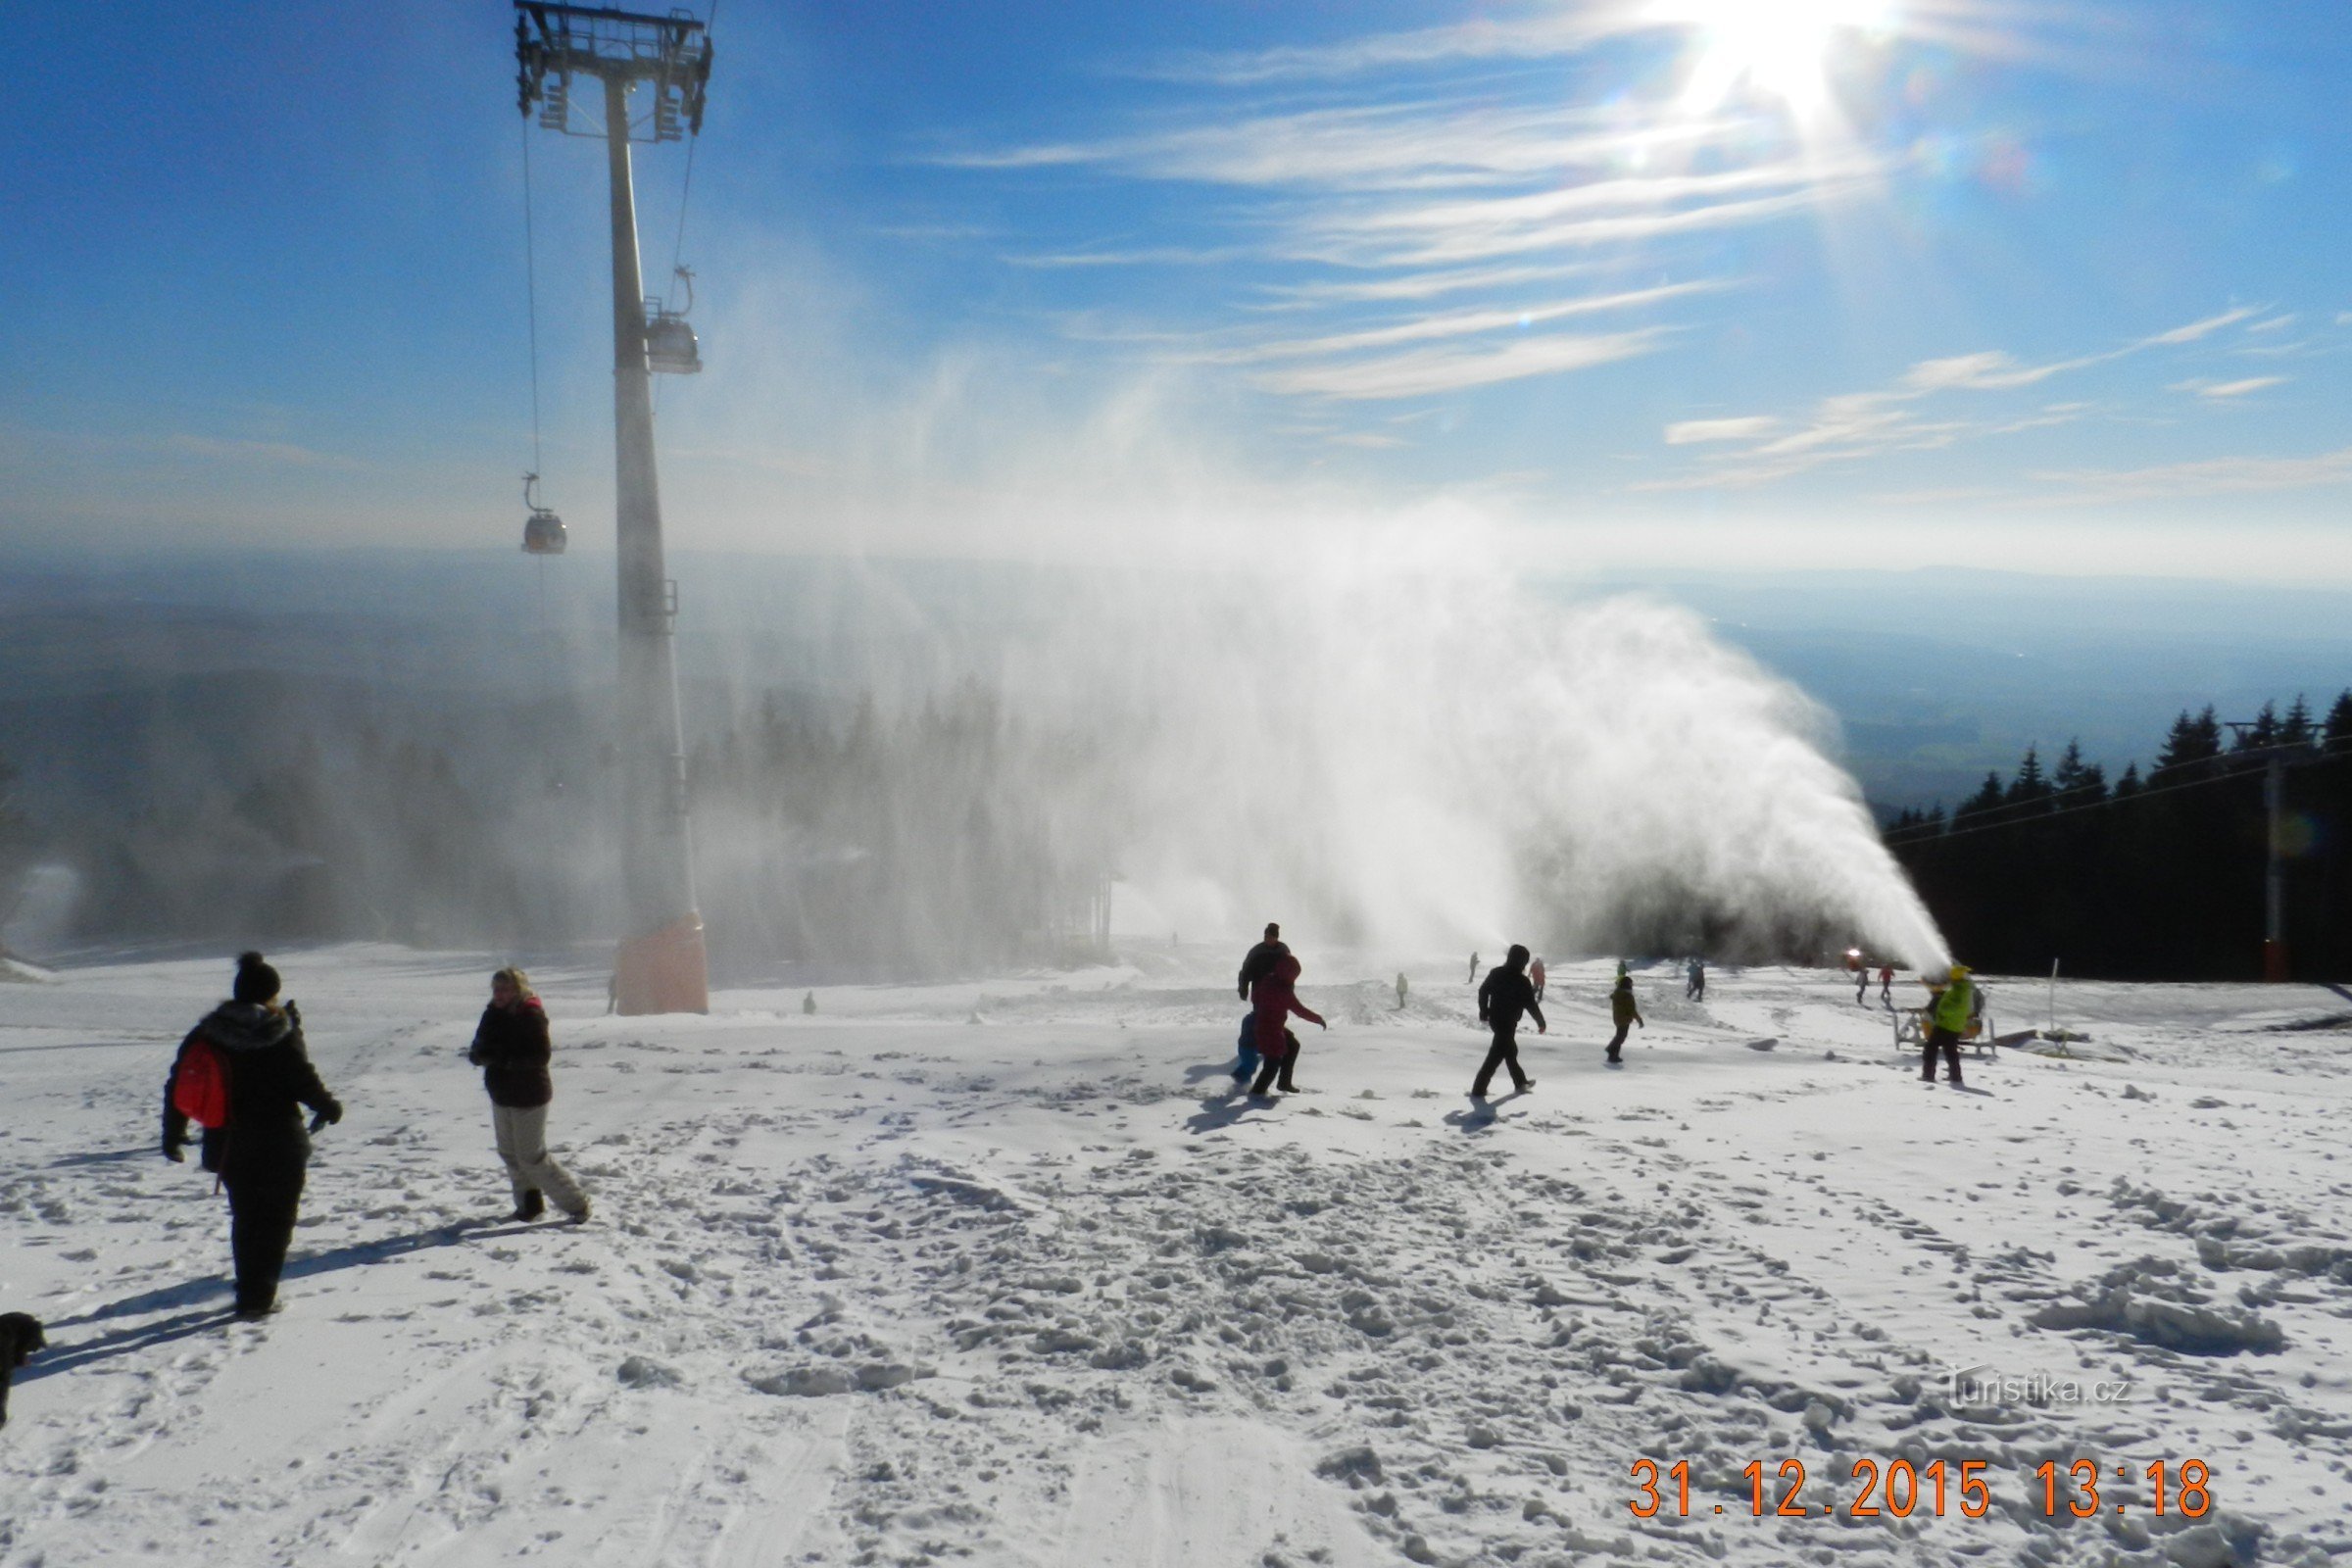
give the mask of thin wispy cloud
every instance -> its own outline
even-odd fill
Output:
[[[2352,483],[2352,446],[2302,457],[2233,456],[2133,468],[2058,470],[2038,473],[2034,477],[2062,487],[2067,499],[2082,502],[2128,502],[2237,493],[2331,487]]]
[[[2192,379],[2171,384],[2170,390],[2190,393],[2209,400],[2227,400],[2238,398],[2272,387],[2284,384],[2288,378],[2281,376],[2258,376],[2226,381]]]
[[[1669,421],[1661,434],[1665,446],[1709,445],[1700,468],[1635,487],[1653,490],[1758,487],[1831,466],[1850,466],[1892,454],[1941,449],[1956,443],[2076,422],[2089,410],[2083,402],[2042,403],[2031,409],[1992,414],[1926,409],[1962,393],[1988,396],[2034,389],[2056,379],[2157,352],[2194,345],[2264,313],[2265,307],[2238,307],[2085,355],[2037,363],[2025,362],[2006,351],[1986,350],[1915,362],[1886,387],[1825,397],[1801,419],[1764,415]],[[2170,389],[2222,401],[2278,384],[2286,378],[2268,375],[2224,381],[2193,380],[2171,383]]]
[[[1634,309],[1691,294],[1714,291],[1726,285],[1711,282],[1666,285],[1653,288],[1549,302],[1519,309],[1474,309],[1419,318],[1381,326],[1309,338],[1274,341],[1215,356],[1223,362],[1245,364],[1304,357],[1331,357],[1405,343],[1507,331],[1521,331],[1567,318]]]
[[[1183,188],[1190,231],[1170,243],[1136,237],[1133,226],[1005,259],[1035,270],[1203,264],[1247,274],[1230,310],[1291,324],[1273,336],[1195,326],[1200,347],[1164,356],[1193,366],[1231,367],[1263,394],[1345,402],[1421,398],[1588,369],[1661,351],[1697,322],[1700,299],[1739,281],[1722,237],[1809,217],[1881,188],[1909,154],[1883,155],[1846,140],[1804,143],[1784,118],[1752,110],[1692,111],[1663,78],[1601,94],[1495,73],[1495,61],[1577,60],[1613,38],[1690,30],[1647,0],[1569,6],[1314,45],[1161,61],[1152,74],[1199,88],[1198,100],[1098,135],[951,152],[934,162],[998,174],[1076,169],[1117,186]],[[1632,318],[1621,330],[1589,334],[1544,330],[1596,311]],[[1605,275],[1617,285],[1563,299],[1552,283],[1578,273]]]
[[[242,438],[219,438],[180,431],[166,438],[163,444],[172,453],[188,457],[264,467],[347,469],[359,466],[353,460],[290,442]]]
[[[1463,24],[1369,35],[1326,44],[1179,56],[1157,62],[1149,73],[1169,79],[1239,88],[1302,79],[1326,79],[1465,62],[1543,59],[1575,54],[1614,36],[1657,26],[1653,7],[1629,3],[1592,4],[1518,20],[1482,19]]]
[[[1669,329],[1650,327],[1620,333],[1590,336],[1558,334],[1516,340],[1494,350],[1437,349],[1262,372],[1252,376],[1253,383],[1270,392],[1342,400],[1381,400],[1433,395],[1594,367],[1655,352]]]
[[[1729,441],[1744,441],[1763,436],[1775,428],[1778,421],[1768,416],[1737,416],[1733,417],[1692,419],[1669,423],[1663,436],[1668,446]]]

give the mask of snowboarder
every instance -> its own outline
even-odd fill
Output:
[[[1476,982],[1478,974],[1479,958],[1477,952],[1473,951],[1469,957],[1468,970],[1465,983],[1468,984]]]
[[[1399,971],[1396,977],[1396,1010],[1403,1010],[1407,1004],[1408,982],[1404,972]]]
[[[1239,972],[1237,988],[1240,999],[1247,1001],[1251,999],[1253,985],[1260,979],[1273,971],[1280,959],[1289,956],[1290,951],[1280,937],[1279,923],[1269,922],[1264,928],[1263,940],[1250,950]]]
[[[1497,1066],[1507,1066],[1516,1091],[1527,1092],[1536,1082],[1524,1073],[1518,1058],[1515,1032],[1523,1013],[1535,1017],[1540,1034],[1548,1032],[1532,978],[1525,972],[1531,956],[1525,946],[1513,945],[1507,951],[1505,964],[1491,970],[1479,991],[1479,1018],[1492,1029],[1492,1044],[1472,1086],[1471,1099],[1485,1100]]]
[[[1879,971],[1881,998],[1883,1005],[1891,1008],[1891,986],[1894,975],[1894,970],[1891,964],[1883,964]]]
[[[1694,956],[1688,961],[1686,976],[1686,990],[1687,1000],[1703,1002],[1706,980],[1705,966],[1701,958]]]
[[[182,1040],[164,1090],[162,1153],[182,1163],[192,1114],[203,1124],[199,1163],[220,1178],[229,1200],[236,1315],[251,1322],[270,1313],[297,1217],[311,1146],[299,1107],[315,1111],[310,1130],[339,1122],[344,1107],[323,1086],[307,1052],[299,1011],[291,1001],[279,1005],[280,975],[257,951],[240,955],[230,1000],[220,1004]]]
[[[1606,1061],[1614,1065],[1621,1062],[1621,1052],[1630,1028],[1635,1025],[1646,1026],[1636,1001],[1630,976],[1622,964],[1610,997],[1612,1015],[1615,1032],[1606,1049]]]
[[[1975,1011],[1976,997],[1970,969],[1954,962],[1941,986],[1930,980],[1931,1000],[1928,1010],[1928,1032],[1923,1048],[1923,1082],[1935,1082],[1936,1056],[1940,1050],[1947,1066],[1947,1079],[1955,1088],[1963,1085],[1959,1042]]]
[[[1302,969],[1298,959],[1285,951],[1275,962],[1272,972],[1257,980],[1252,989],[1255,1046],[1263,1059],[1250,1092],[1263,1097],[1278,1078],[1283,1092],[1296,1092],[1292,1080],[1298,1045],[1286,1026],[1287,1016],[1294,1013],[1328,1029],[1325,1019],[1298,1002],[1294,989]]]
[[[509,1175],[516,1206],[510,1220],[527,1223],[543,1216],[549,1197],[575,1225],[589,1218],[590,1203],[574,1180],[547,1150],[545,1139],[547,1108],[552,1099],[552,1042],[545,1010],[523,970],[511,966],[498,970],[491,979],[491,996],[467,1053],[467,1061],[484,1069],[484,1082],[492,1102],[495,1145]]]
[[[1533,959],[1529,972],[1529,976],[1535,1000],[1541,1002],[1544,994],[1545,982],[1545,966],[1542,957],[1538,956]]]

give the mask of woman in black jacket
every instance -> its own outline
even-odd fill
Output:
[[[202,1134],[202,1167],[219,1174],[229,1198],[238,1317],[255,1320],[274,1310],[276,1289],[297,1217],[311,1147],[301,1110],[308,1105],[323,1125],[340,1121],[343,1107],[323,1086],[308,1054],[299,1014],[292,1003],[277,1004],[281,977],[256,951],[241,955],[230,1000],[218,1006],[183,1040],[164,1091],[163,1153],[175,1162],[183,1160],[189,1118],[175,1102],[175,1088],[200,1041],[208,1045],[226,1087],[226,1120]]]
[[[589,1200],[573,1179],[546,1150],[545,1135],[546,1110],[552,1099],[550,1028],[541,1004],[522,970],[508,966],[492,976],[491,996],[468,1053],[468,1060],[484,1068],[485,1085],[491,1098],[497,1149],[509,1172],[516,1206],[511,1218],[524,1223],[541,1217],[549,1198],[574,1224],[590,1217]]]

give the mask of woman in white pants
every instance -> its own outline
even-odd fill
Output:
[[[516,1206],[511,1218],[523,1223],[541,1217],[550,1199],[574,1224],[589,1218],[589,1200],[573,1179],[546,1150],[545,1123],[552,1093],[550,1029],[543,1007],[522,970],[507,966],[492,976],[491,996],[468,1053],[469,1061],[484,1068],[485,1085],[492,1101],[496,1145],[511,1178]]]

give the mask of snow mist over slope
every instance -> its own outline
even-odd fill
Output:
[[[1934,923],[1880,842],[1856,785],[1829,757],[1834,725],[1820,707],[1674,606],[1637,597],[1562,606],[1505,570],[1365,551],[1350,560],[1330,551],[1248,572],[1089,570],[1055,588],[1052,612],[1028,615],[948,660],[997,691],[1013,731],[1077,738],[1075,747],[1044,747],[1029,767],[1058,849],[1116,867],[1124,929],[1154,912],[1175,931],[1243,935],[1270,916],[1343,940],[1421,951],[1521,939],[1553,951],[1805,955],[1857,940],[1917,967],[1949,960]],[[916,690],[885,694],[900,709],[923,702],[942,678],[937,663]]]

